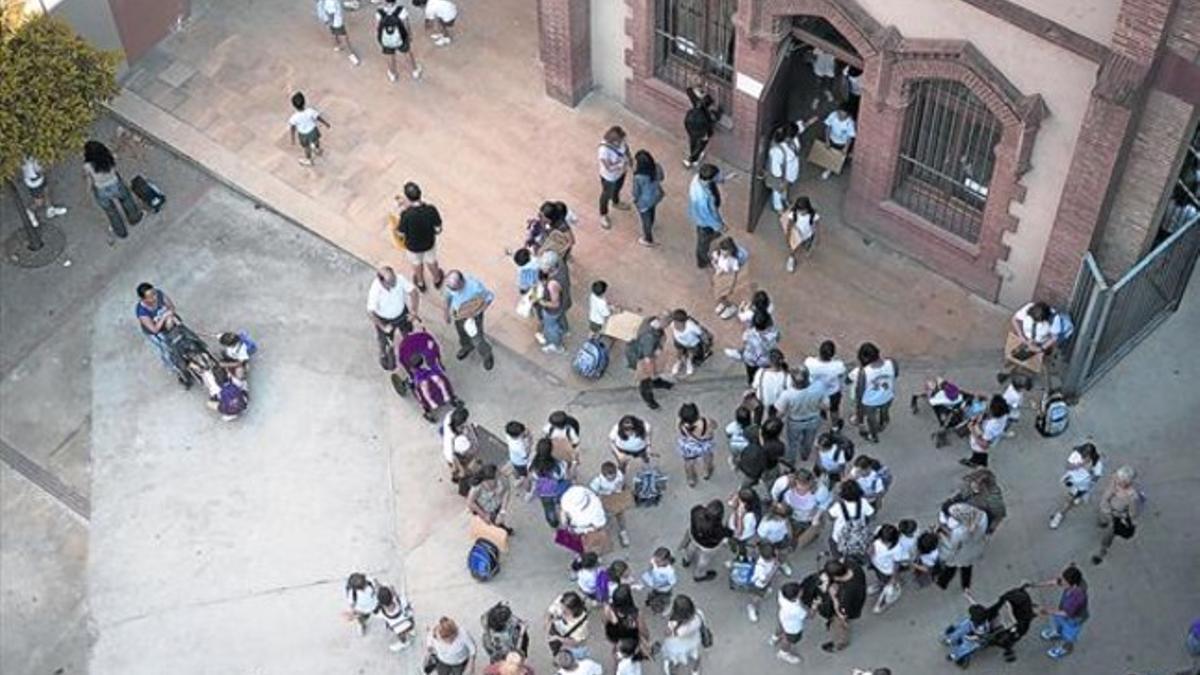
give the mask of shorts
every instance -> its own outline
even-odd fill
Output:
[[[347,31],[345,25],[339,26],[334,26],[330,25],[330,31],[333,36],[347,36]]]
[[[33,187],[26,185],[31,198],[36,200],[44,197],[46,190],[46,183],[43,181],[40,185]]]
[[[409,43],[405,41],[400,47],[391,47],[381,46],[382,54],[389,55],[396,53],[408,53],[410,49]]]
[[[420,252],[406,251],[407,258],[410,264],[415,265],[428,264],[432,265],[437,263],[436,246],[426,251]]]
[[[320,132],[318,128],[314,128],[311,132],[299,134],[299,142],[302,147],[306,148],[319,144]]]
[[[779,631],[783,634],[784,638],[788,644],[793,645],[798,644],[801,640],[804,632],[790,633],[784,631],[781,626]]]
[[[515,475],[520,478],[526,478],[529,474],[529,465],[523,466],[509,463],[513,469]]]

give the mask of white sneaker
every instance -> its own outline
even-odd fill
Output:
[[[348,56],[348,58],[353,65],[356,66],[360,65],[361,61],[357,54],[351,52]]]
[[[824,95],[826,99],[830,102],[834,102],[834,97],[831,91],[827,90],[824,90]]]
[[[419,80],[421,77],[423,71],[421,66],[418,65],[411,73],[414,80]]]
[[[339,43],[333,47],[333,48],[335,52],[340,52],[342,51],[342,47]]]
[[[831,177],[832,173],[830,170],[826,170],[822,172],[821,177],[820,175],[821,180],[827,180]]]
[[[790,273],[794,273],[796,266],[796,262],[794,257],[788,257],[785,266],[786,271]]]
[[[774,646],[779,643],[779,636],[773,632],[769,637],[767,641],[769,645]]]
[[[1057,529],[1060,525],[1063,519],[1063,515],[1061,512],[1057,512],[1053,514],[1049,522],[1050,529]]]
[[[737,314],[737,308],[732,305],[728,305],[720,314],[720,318],[724,320],[730,319]]]
[[[445,36],[436,40],[434,45],[444,47],[449,46],[452,42],[452,38],[448,36]]]
[[[388,70],[387,74],[389,81],[393,83],[397,81],[397,75],[393,72]]]
[[[685,365],[685,375],[690,376],[694,374],[694,365],[692,361],[688,360]]]
[[[601,218],[601,227],[604,229],[611,229],[612,226],[611,221],[608,215],[603,215]]]
[[[781,572],[786,576],[791,577],[793,573],[792,567],[786,563],[781,563],[780,568]]]
[[[400,652],[405,650],[410,647],[410,642],[404,641],[398,641],[389,645],[389,650],[393,652]]]
[[[68,212],[68,208],[51,205],[45,209],[45,217],[48,219],[64,215]]]
[[[671,369],[671,375],[676,378],[679,374],[681,369],[681,363],[677,360],[673,365]]]
[[[802,661],[800,657],[792,653],[782,650],[778,650],[776,654],[777,658],[789,664],[797,665],[801,663]]]
[[[433,33],[429,35],[429,36],[432,41],[436,42],[444,37],[444,34],[440,33]]]
[[[819,99],[815,98],[814,98],[811,104],[811,109],[816,111],[819,105]]]
[[[627,532],[623,530],[619,532],[618,537],[620,543],[622,547],[629,548],[630,542],[629,537]]]
[[[757,609],[751,604],[747,604],[747,615],[751,623],[757,623],[759,618]]]
[[[547,344],[541,348],[544,353],[561,354],[565,353],[566,350],[560,346]]]
[[[298,161],[299,165],[310,167],[314,166],[313,160],[309,158],[299,158]]]
[[[546,339],[543,333],[537,331],[534,336],[539,345],[545,346],[547,343]]]

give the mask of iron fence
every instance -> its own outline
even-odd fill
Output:
[[[1108,284],[1090,252],[1086,256],[1077,278],[1070,309],[1078,324],[1072,343],[1063,388],[1067,395],[1077,397],[1094,384],[1178,308],[1200,253],[1200,217],[1194,217],[1157,246],[1115,283]]]

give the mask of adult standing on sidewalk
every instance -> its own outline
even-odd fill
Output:
[[[822,651],[830,652],[842,651],[851,642],[851,622],[860,618],[867,599],[867,583],[864,571],[858,563],[848,560],[831,560],[825,563],[823,576],[825,581],[828,595],[832,603],[833,615],[830,625],[832,640],[821,644]]]
[[[792,371],[791,376],[794,386],[782,392],[773,406],[786,423],[787,451],[786,459],[789,464],[797,465],[797,458],[802,462],[807,462],[813,448],[821,422],[821,415],[827,395],[827,391],[824,386],[812,382],[807,368],[800,367]]]
[[[477,279],[458,270],[451,270],[446,274],[443,291],[446,298],[445,319],[447,323],[453,323],[460,342],[460,347],[456,355],[457,360],[462,360],[477,350],[482,358],[484,370],[491,370],[494,366],[494,353],[484,331],[484,318],[486,310],[494,300],[494,294]]]
[[[114,156],[107,146],[97,140],[88,140],[84,146],[84,172],[89,181],[96,202],[104,211],[109,221],[112,234],[124,239],[127,235],[126,221],[122,219],[122,210],[131,227],[141,221],[143,215],[124,180],[118,173],[116,169]]]
[[[394,370],[396,365],[394,349],[396,333],[398,329],[402,337],[413,331],[412,319],[419,319],[419,295],[407,279],[399,275],[388,265],[379,267],[368,291],[367,308],[369,317],[375,329],[379,348],[379,361],[382,368],[389,371]]]
[[[727,539],[733,535],[732,530],[725,525],[724,503],[718,498],[706,504],[695,505],[690,512],[689,525],[680,548],[682,565],[686,568],[694,563],[693,580],[697,582],[707,582],[719,576],[716,571],[709,569],[713,557]]]
[[[26,157],[22,164],[22,174],[24,183],[27,188],[35,210],[41,209],[45,218],[50,219],[67,214],[68,208],[54,205],[48,195],[45,180],[45,174],[39,162],[34,157]]]
[[[1057,578],[1033,585],[1037,587],[1057,586],[1063,589],[1056,609],[1039,608],[1039,614],[1049,617],[1050,623],[1040,633],[1042,639],[1057,643],[1046,652],[1051,659],[1060,660],[1072,652],[1081,632],[1083,625],[1089,618],[1087,584],[1080,570],[1073,565],[1068,565]]]
[[[403,191],[406,204],[402,204],[397,234],[403,238],[408,260],[413,268],[413,283],[419,291],[425,292],[427,288],[424,277],[424,269],[428,267],[435,288],[441,289],[443,281],[443,273],[438,264],[436,240],[442,231],[443,222],[436,207],[423,201],[423,194],[419,185],[410,181],[404,185]]]
[[[606,131],[598,148],[598,157],[601,192],[599,199],[599,210],[602,228],[611,229],[611,221],[608,215],[610,201],[614,208],[621,210],[629,210],[631,205],[620,201],[620,192],[624,184],[627,170],[632,167],[632,158],[628,145],[625,131],[619,126],[613,126]]]
[[[689,206],[688,210],[689,216],[697,230],[697,242],[695,256],[697,267],[702,269],[708,267],[710,263],[709,256],[711,244],[724,230],[725,226],[720,212],[721,200],[718,184],[724,181],[719,169],[713,164],[703,164],[690,182],[688,194]]]
[[[429,632],[426,642],[428,652],[427,663],[433,666],[428,672],[434,672],[438,675],[463,675],[469,672],[474,673],[477,648],[474,640],[467,631],[460,628],[452,619],[442,616]]]
[[[135,315],[139,323],[142,334],[155,350],[165,367],[176,375],[185,387],[190,387],[191,379],[178,371],[172,361],[165,333],[177,320],[175,313],[175,305],[166,294],[149,283],[144,282],[137,285],[136,292],[139,301],[135,306]]]
[[[635,155],[634,167],[633,201],[642,223],[642,235],[637,242],[644,246],[654,246],[653,230],[655,222],[656,208],[664,195],[662,184],[664,173],[661,165],[657,163],[651,154],[645,150],[639,150]]]
[[[710,139],[714,132],[716,123],[720,117],[720,111],[713,99],[702,87],[693,86],[687,88],[686,92],[691,105],[684,118],[684,125],[689,141],[689,152],[687,157],[683,162],[684,167],[690,169],[702,159]]]
[[[1100,550],[1090,559],[1095,566],[1101,564],[1115,538],[1131,539],[1136,531],[1136,521],[1140,514],[1143,498],[1141,492],[1135,484],[1136,472],[1131,466],[1121,466],[1113,475],[1100,498],[1098,526],[1105,531],[1102,536]]]
[[[965,502],[943,504],[939,516],[939,526],[937,531],[939,539],[939,559],[943,566],[934,579],[940,588],[945,590],[958,572],[961,586],[964,592],[969,591],[972,585],[973,565],[981,559],[987,540],[987,516],[986,512]]]

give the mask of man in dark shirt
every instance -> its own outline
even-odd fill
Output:
[[[692,573],[695,582],[704,582],[717,578],[717,573],[708,567],[717,551],[725,541],[735,533],[725,525],[724,506],[721,500],[713,500],[707,504],[694,506],[691,511],[688,534],[683,547],[682,565],[689,568],[694,562],[696,566]]]
[[[829,560],[824,567],[824,575],[827,585],[828,593],[833,602],[834,616],[830,626],[832,640],[821,645],[822,650],[829,652],[842,651],[850,642],[850,622],[859,618],[865,605],[867,597],[867,584],[865,575],[861,566],[849,560]]]
[[[428,266],[435,288],[440,288],[443,281],[443,274],[438,265],[436,254],[436,239],[442,228],[442,221],[436,207],[423,202],[421,188],[415,182],[407,182],[403,189],[407,204],[402,207],[397,232],[403,239],[408,259],[413,268],[413,282],[419,291],[425,292],[427,288],[424,278],[424,268]]]

